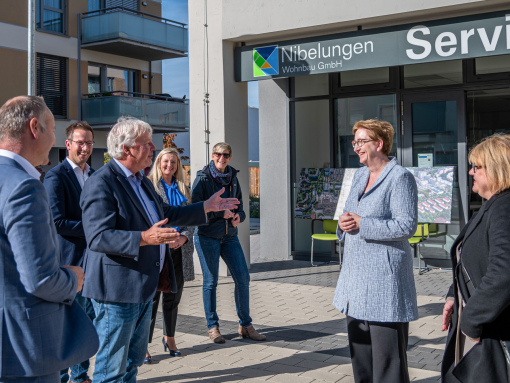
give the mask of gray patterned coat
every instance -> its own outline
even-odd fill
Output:
[[[185,227],[181,227],[180,233],[188,238],[188,241],[181,247],[182,255],[182,261],[184,280],[185,282],[192,281],[195,279],[194,271],[193,256],[194,249],[193,238],[195,227],[193,226],[189,226]],[[165,203],[169,204],[168,198],[167,198],[163,184],[162,185],[161,180],[158,184],[157,192],[162,198]],[[190,202],[189,200],[181,205],[189,204]]]
[[[386,166],[370,190],[358,201],[366,186],[369,176],[369,170],[366,166],[356,171],[344,211],[356,213],[361,217],[359,230],[349,233],[343,232],[338,226],[337,233],[339,240],[345,240],[344,258],[333,301],[333,305],[344,314],[356,319],[383,322],[408,322],[418,319],[417,300],[413,272],[413,258],[408,239],[412,237],[417,228],[417,187],[415,179],[409,171],[397,164],[396,159],[390,157],[391,161]]]

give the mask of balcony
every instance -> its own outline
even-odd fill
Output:
[[[184,24],[155,16],[121,7],[115,7],[81,14],[81,48],[149,61],[168,59],[187,56],[188,44],[188,30]]]
[[[145,121],[151,125],[155,133],[183,132],[188,131],[189,125],[189,105],[188,100],[178,99],[170,97],[150,95],[145,94],[121,91],[82,95],[82,104],[82,119],[86,121],[97,130],[109,130],[119,117],[124,116],[131,116]]]

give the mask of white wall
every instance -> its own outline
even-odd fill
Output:
[[[363,0],[352,1],[346,0],[329,0],[325,1],[309,0],[288,0],[268,1],[256,3],[249,0],[223,0],[223,38],[249,42],[256,41],[270,41],[276,38],[281,40],[300,36],[317,34],[338,33],[356,29],[358,25],[362,25],[364,29],[379,27],[385,25],[410,23],[418,20],[453,17],[471,13],[481,13],[504,9],[508,8],[508,0],[429,0],[385,1]]]
[[[291,188],[290,181],[290,148],[288,100],[286,94],[287,79],[265,80],[259,82],[259,117],[260,169],[260,218],[260,257],[264,259],[279,260],[289,259],[290,254],[291,228],[289,218],[291,214],[290,205]]]
[[[245,211],[249,211],[248,130],[247,83],[235,83],[234,78],[233,61],[234,43],[223,42],[221,37],[222,21],[222,0],[211,0],[207,2],[209,25],[208,31],[209,35],[209,86],[210,100],[209,113],[210,135],[209,156],[206,160],[206,147],[204,141],[204,109],[203,102],[205,90],[204,85],[204,10],[202,2],[189,1],[189,48],[190,82],[190,140],[191,170],[192,182],[198,170],[203,168],[209,161],[214,144],[221,141],[231,144],[233,151],[233,157],[230,164],[240,171],[238,177],[245,201],[244,205]],[[250,244],[249,239],[249,218],[239,226],[239,238],[249,265]],[[227,275],[227,267],[221,262],[220,269],[220,275]],[[195,256],[195,272],[201,273],[199,262]]]

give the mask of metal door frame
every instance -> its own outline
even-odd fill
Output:
[[[461,202],[460,217],[459,216],[461,229],[467,221],[469,208],[468,203],[468,177],[467,154],[466,117],[466,103],[465,92],[461,89],[455,90],[413,93],[401,93],[401,100],[402,116],[400,129],[401,131],[402,155],[401,164],[406,167],[413,167],[412,138],[412,103],[419,103],[445,101],[457,101],[457,127],[458,135],[457,139],[458,149],[458,178]]]

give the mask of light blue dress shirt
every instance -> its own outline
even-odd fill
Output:
[[[141,186],[141,181],[144,177],[141,172],[137,172],[135,176],[129,169],[117,160],[113,159],[121,169],[138,197],[143,206],[146,213],[150,220],[152,225],[153,225],[160,221],[154,201],[151,200]],[[166,244],[160,244],[160,273],[163,267],[165,259],[166,248]]]

